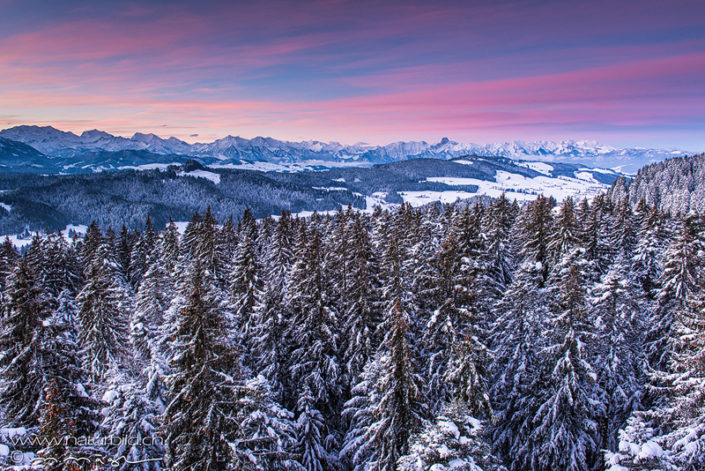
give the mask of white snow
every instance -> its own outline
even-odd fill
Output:
[[[430,203],[431,193],[449,193],[439,200],[445,202],[454,201],[456,197],[467,198],[477,195],[486,195],[492,197],[498,197],[504,192],[509,199],[516,199],[520,201],[527,201],[534,200],[538,194],[555,197],[559,202],[568,196],[580,195],[590,197],[609,188],[609,186],[595,181],[590,173],[590,180],[566,177],[556,177],[540,176],[532,178],[504,171],[497,171],[494,182],[470,178],[448,177],[431,177],[425,181],[443,183],[451,186],[470,185],[477,185],[479,190],[475,194],[463,192],[462,197],[455,191],[441,192],[406,192],[410,198],[424,198]]]
[[[613,174],[618,173],[611,169],[597,168],[589,168],[591,169],[586,169],[584,170],[589,170],[593,172],[601,173],[606,174],[610,174],[615,175]]]
[[[77,394],[81,397],[89,397],[84,387],[81,383],[75,383],[76,390]]]
[[[102,398],[103,402],[110,403],[112,403],[118,395],[117,391],[113,389],[110,389],[105,392]]]
[[[69,231],[72,231],[82,236],[86,233],[88,226],[84,225],[76,225],[70,224],[66,226],[66,228],[61,232],[65,235],[69,233]]]
[[[342,183],[346,182],[346,179],[344,178],[338,178],[336,179],[331,180],[333,181]]]
[[[0,429],[0,436],[4,439],[11,439],[20,436],[26,435],[27,431],[25,427],[18,427],[14,428],[10,427],[4,427]]]
[[[31,236],[25,238],[18,235],[8,235],[4,237],[9,239],[12,244],[19,249],[20,249],[31,244],[32,238]],[[2,238],[3,242],[6,238]]]
[[[261,161],[251,162],[245,162],[238,164],[229,163],[223,164],[213,164],[209,165],[210,168],[219,169],[231,169],[252,170],[268,172],[280,172],[291,173],[317,170],[321,168],[370,167],[372,164],[364,162],[346,161],[307,160],[296,162],[265,162]]]
[[[177,175],[182,176],[188,176],[207,179],[211,181],[215,184],[220,184],[220,175],[216,173],[203,170],[194,170],[189,172],[181,172]]]
[[[154,170],[152,169],[164,170],[170,166],[177,166],[181,164],[178,162],[171,163],[154,163],[146,164],[135,166],[123,166],[117,168],[120,170]]]
[[[12,210],[12,206],[5,203],[0,203],[0,207],[1,207],[7,211],[7,212],[11,212]]]
[[[460,436],[460,432],[456,424],[451,421],[438,421],[438,427],[443,433],[447,433],[451,434],[454,438],[458,439]]]
[[[348,189],[349,188],[341,187],[311,187],[312,189],[328,191],[347,191]]]
[[[443,203],[452,203],[460,199],[467,199],[477,195],[477,193],[471,193],[463,191],[409,191],[405,192],[399,192],[405,202],[407,202],[413,206],[422,206],[434,202],[439,201]]]
[[[584,172],[575,172],[575,177],[581,180],[588,181],[588,182],[597,183],[592,173],[582,171]]]
[[[657,458],[663,456],[664,452],[662,448],[659,444],[654,441],[647,441],[641,448],[638,458],[642,459]]]
[[[526,167],[530,169],[549,176],[554,169],[554,167],[544,162],[517,162],[518,164]]]
[[[174,224],[179,234],[183,234],[185,231],[189,223],[188,221],[175,221]],[[169,223],[167,223],[168,227]]]

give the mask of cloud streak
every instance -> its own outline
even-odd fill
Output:
[[[671,145],[700,146],[705,150],[705,137],[690,130],[705,122],[705,89],[698,79],[705,71],[705,6],[689,0],[668,5],[648,0],[635,7],[633,2],[375,2],[315,1],[298,8],[293,2],[205,2],[197,7],[191,2],[155,3],[147,7],[134,3],[92,3],[60,10],[51,18],[30,7],[20,15],[16,2],[9,2],[5,19],[0,20],[0,120],[5,126],[22,123],[56,124],[78,132],[87,126],[125,134],[140,130],[169,133],[188,140],[220,137],[224,134],[267,135],[290,139],[304,138],[377,141],[443,136],[480,141],[521,138],[602,137],[615,143]]]

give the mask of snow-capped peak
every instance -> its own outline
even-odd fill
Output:
[[[206,158],[216,158],[224,164],[246,161],[254,161],[278,163],[293,163],[312,160],[321,161],[347,161],[352,160],[362,163],[384,163],[416,158],[432,158],[449,159],[469,155],[497,157],[525,160],[540,160],[552,162],[576,162],[599,167],[619,167],[628,172],[634,171],[645,164],[686,153],[675,149],[617,148],[589,140],[541,141],[532,142],[516,141],[488,144],[461,143],[445,137],[434,143],[423,141],[403,141],[375,146],[363,143],[344,145],[337,142],[307,141],[296,142],[282,141],[269,137],[258,136],[250,139],[230,135],[209,143],[189,144],[173,137],[165,139],[151,133],[147,134],[138,132],[129,138],[115,136],[103,131],[95,130],[86,131],[79,135],[59,130],[49,126],[19,126],[0,131],[0,137],[22,142],[51,157],[74,157],[88,152],[103,151],[143,150],[162,155],[175,154]]]

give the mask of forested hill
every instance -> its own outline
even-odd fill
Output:
[[[407,199],[417,205],[442,200],[448,202],[480,195],[498,196],[504,190],[511,199],[527,200],[542,192],[553,195],[560,200],[567,194],[604,191],[617,176],[613,171],[593,170],[574,164],[519,163],[503,158],[473,156],[452,161],[428,159],[417,159],[363,168],[344,168],[315,172],[285,173],[207,168],[193,160],[164,169],[138,170],[71,175],[41,175],[0,173],[0,234],[16,234],[27,230],[62,229],[70,225],[87,225],[94,220],[102,227],[143,227],[149,215],[156,227],[164,227],[168,220],[188,221],[194,212],[204,212],[208,206],[219,220],[225,220],[231,216],[238,220],[248,206],[257,218],[280,214],[283,209],[294,212],[335,210],[342,206],[371,209],[372,204],[398,204]]]
[[[705,154],[691,156],[674,158],[646,166],[640,169],[635,177],[627,181],[621,179],[614,184],[611,192],[613,199],[617,200],[627,195],[631,204],[635,205],[642,199],[649,205],[658,205],[661,210],[686,214],[690,210],[705,212]]]
[[[216,220],[210,211],[194,216],[182,235],[172,223],[165,230],[103,231],[91,224],[84,238],[69,240],[55,233],[35,237],[23,256],[9,243],[0,245],[0,467],[29,466],[29,461],[58,462],[78,455],[96,461],[143,463],[142,471],[174,470],[413,471],[460,469],[478,471],[700,471],[705,469],[705,372],[701,366],[705,353],[705,235],[703,219],[697,215],[671,216],[645,204],[634,207],[599,195],[591,202],[567,199],[559,206],[541,196],[521,207],[501,197],[489,204],[410,207],[372,212],[341,211],[331,216],[265,218],[259,222],[247,212],[237,225]],[[51,446],[68,435],[76,440]]]

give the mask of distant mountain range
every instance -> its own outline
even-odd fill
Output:
[[[671,157],[685,155],[685,151],[639,148],[619,149],[588,141],[539,142],[527,143],[519,141],[486,145],[459,143],[446,138],[434,144],[423,141],[400,142],[379,146],[365,144],[345,145],[334,142],[307,141],[297,142],[282,141],[267,137],[244,138],[230,136],[207,143],[190,144],[172,137],[165,139],[153,134],[136,133],[130,138],[115,136],[99,130],[86,131],[79,135],[50,127],[18,126],[0,131],[0,169],[33,173],[80,173],[131,168],[150,168],[182,163],[192,158],[212,167],[288,171],[309,170],[388,163],[417,158],[451,159],[469,155],[553,162],[577,163],[592,167],[615,168],[625,172],[634,172],[644,165]]]

